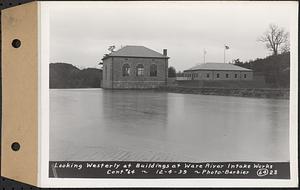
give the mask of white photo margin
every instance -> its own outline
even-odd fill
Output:
[[[290,6],[291,13],[290,22],[291,62],[290,95],[290,128],[289,132],[290,136],[290,161],[291,179],[287,180],[275,179],[207,179],[203,178],[195,179],[124,179],[107,179],[53,178],[49,178],[49,103],[49,72],[50,50],[50,29],[49,10],[53,4],[58,4],[62,2],[42,2],[38,1],[38,7],[39,29],[38,33],[39,49],[38,55],[39,65],[39,79],[38,83],[39,87],[39,133],[38,138],[39,146],[39,150],[38,186],[48,188],[68,188],[75,187],[79,188],[84,187],[155,187],[298,187],[298,181],[298,133],[298,60],[298,2],[276,2],[272,1],[268,2],[217,2],[205,2],[213,5],[220,6],[225,3],[284,3]],[[165,2],[150,2],[157,4]],[[91,2],[83,2],[88,5]]]

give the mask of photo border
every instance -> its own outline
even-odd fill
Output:
[[[39,167],[38,169],[39,173],[38,186],[45,187],[102,187],[297,187],[298,185],[298,143],[297,139],[298,135],[298,106],[298,48],[298,6],[296,7],[294,2],[284,2],[286,3],[290,3],[296,14],[291,17],[291,29],[290,34],[291,40],[291,63],[290,98],[290,128],[289,132],[290,136],[290,164],[291,180],[272,179],[205,179],[201,178],[193,179],[113,179],[107,179],[59,178],[49,178],[49,121],[49,71],[50,35],[49,6],[53,3],[61,3],[59,2],[39,2],[39,67],[39,123]],[[250,2],[253,3],[283,3],[281,2]],[[233,2],[236,3],[250,3],[248,2]],[[88,4],[90,2],[80,2]],[[210,2],[213,3],[221,3],[219,2]],[[225,4],[229,2],[221,2]]]

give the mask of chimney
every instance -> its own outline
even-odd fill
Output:
[[[167,56],[167,49],[163,49],[163,55],[166,56]]]

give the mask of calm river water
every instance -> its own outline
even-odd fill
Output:
[[[163,92],[91,89],[54,90],[50,91],[50,160],[63,161],[148,161],[188,161],[192,162],[215,161],[289,161],[289,100],[284,100],[247,98],[237,97],[204,95],[180,94]]]

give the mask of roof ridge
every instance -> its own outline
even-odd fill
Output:
[[[124,48],[129,47],[143,47],[145,46],[133,45],[127,45],[123,46],[120,46],[122,47],[117,50],[113,52],[116,52]]]
[[[168,56],[164,55],[161,53],[147,47],[139,45],[126,45],[121,48],[117,50],[112,52],[105,57],[103,58],[111,57],[115,57],[113,56],[120,57],[142,57],[159,58],[168,58]]]
[[[245,68],[237,65],[226,63],[213,63],[209,62],[211,63],[202,63],[194,66],[186,70],[186,71],[193,70],[228,70],[245,71],[251,71],[252,69]]]

